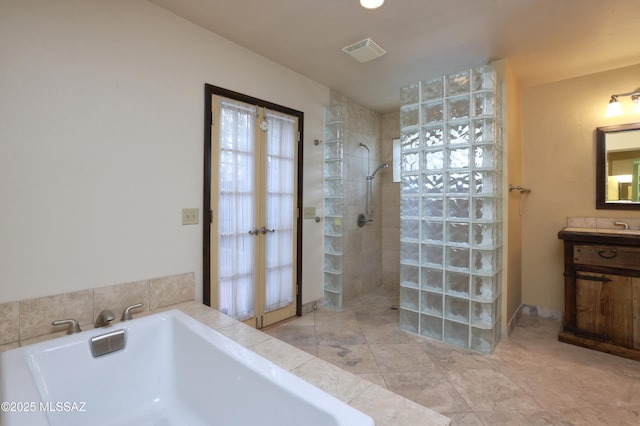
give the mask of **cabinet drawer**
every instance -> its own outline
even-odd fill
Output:
[[[626,247],[606,245],[574,245],[574,263],[579,264],[584,264],[636,270],[640,270],[640,248],[636,247]]]

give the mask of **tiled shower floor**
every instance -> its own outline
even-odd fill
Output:
[[[492,355],[478,355],[457,347],[411,335],[398,329],[398,311],[389,308],[397,303],[397,293],[378,290],[349,303],[341,312],[320,310],[265,331],[271,335],[416,402],[448,416],[454,425],[640,425],[640,362],[629,360],[556,341],[560,322],[524,315],[508,340],[501,341]]]

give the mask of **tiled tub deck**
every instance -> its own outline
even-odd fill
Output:
[[[134,318],[171,309],[178,309],[199,321],[330,394],[371,416],[377,425],[446,425],[451,422],[447,417],[400,396],[262,332],[254,329],[194,300],[194,273],[177,275],[41,298],[0,305],[0,352],[64,335],[65,331],[49,325],[54,319],[76,318],[84,329],[92,328],[94,319],[102,309],[111,309],[118,320],[122,311],[127,306],[142,302],[145,306],[141,310],[134,312]]]

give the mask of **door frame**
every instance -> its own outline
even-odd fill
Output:
[[[296,223],[297,230],[296,253],[296,316],[302,316],[302,207],[303,147],[304,113],[296,110],[213,85],[205,83],[204,92],[204,138],[203,193],[203,303],[211,307],[211,225],[213,217],[211,208],[212,194],[211,182],[212,160],[211,132],[212,124],[212,96],[216,95],[259,106],[275,111],[297,117],[299,137],[297,163],[298,161],[297,190],[297,205],[298,213]]]

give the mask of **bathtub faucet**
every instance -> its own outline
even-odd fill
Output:
[[[78,333],[82,331],[77,320],[73,319],[65,319],[63,320],[56,320],[51,323],[53,326],[64,325],[68,325],[68,327],[67,334],[71,334]]]
[[[131,312],[132,310],[140,308],[144,306],[144,304],[142,303],[138,303],[133,305],[126,307],[122,314],[121,319],[121,321],[125,321],[134,319],[133,318]]]
[[[111,320],[112,322],[115,318],[114,314],[109,310],[103,310],[98,316],[94,324],[94,328],[107,327],[111,325]]]

